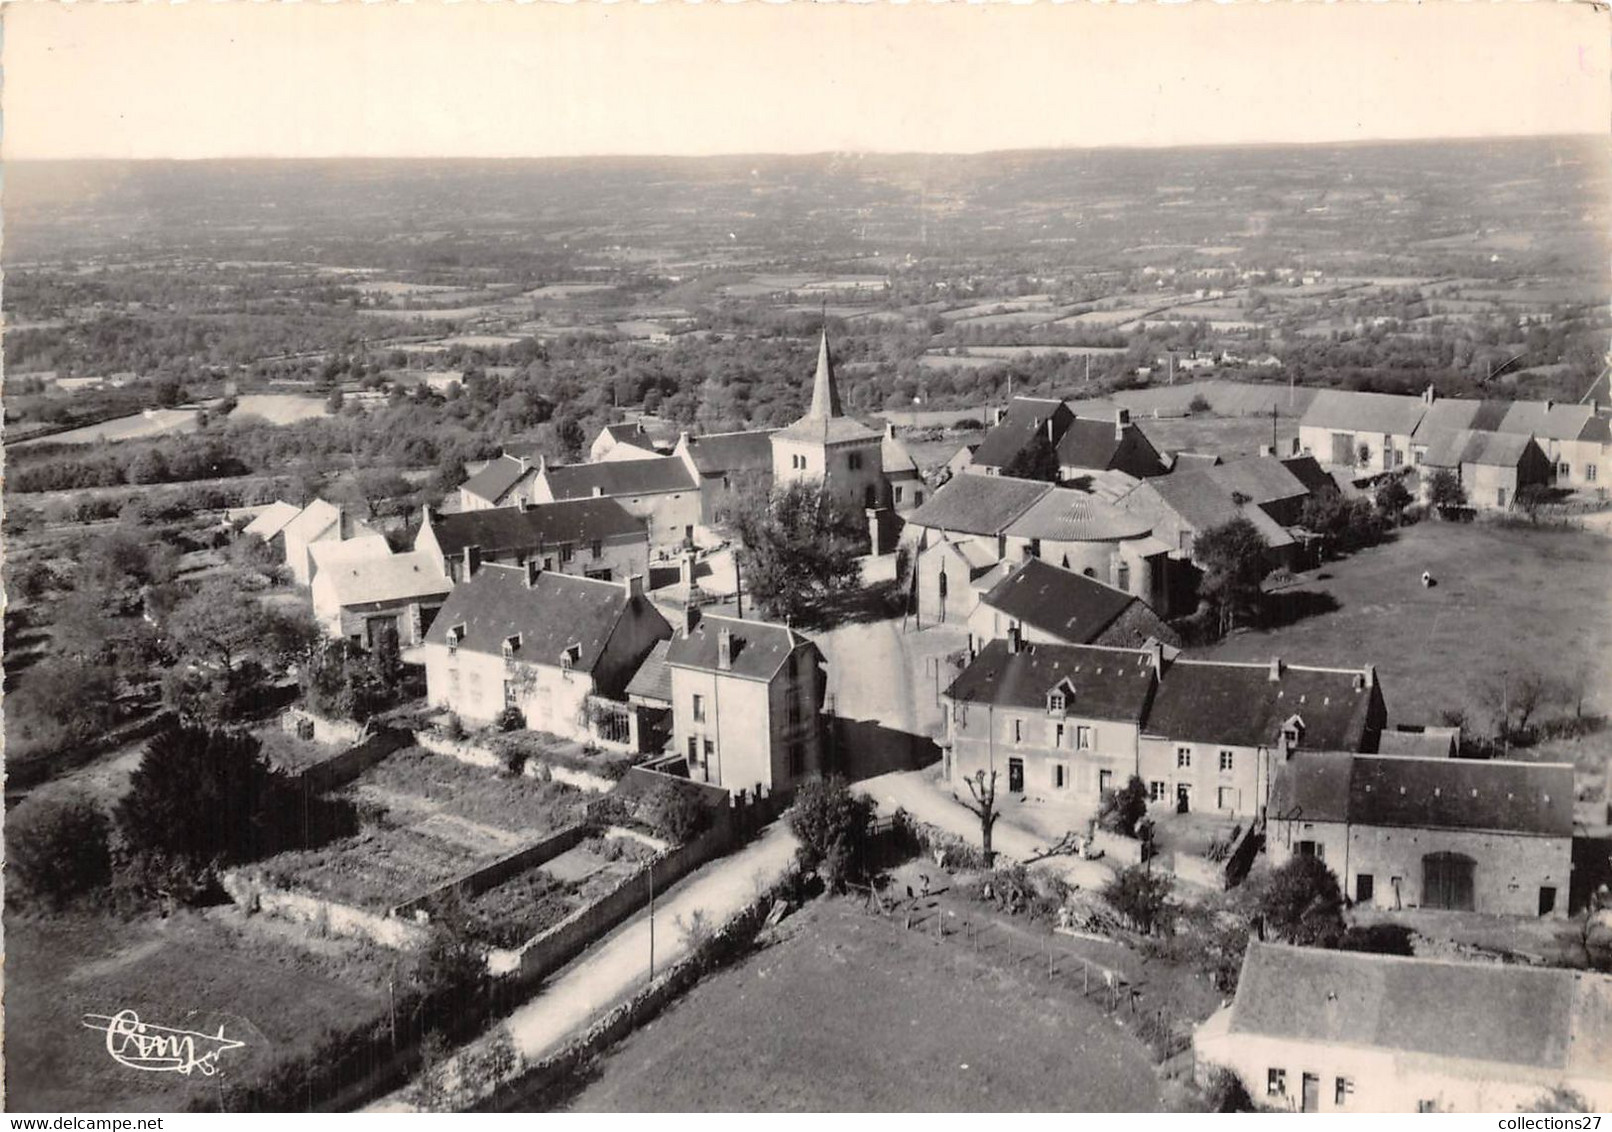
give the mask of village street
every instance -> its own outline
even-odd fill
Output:
[[[650,913],[647,907],[543,986],[538,995],[454,1057],[480,1054],[497,1035],[508,1032],[517,1055],[528,1064],[540,1060],[583,1032],[590,1023],[647,984],[651,933]],[[712,929],[720,926],[784,875],[794,858],[798,844],[783,822],[774,822],[746,847],[704,866],[657,900],[652,921],[656,970],[662,972],[687,954],[687,926],[699,912]],[[395,1112],[414,1110],[402,1090],[374,1103],[368,1111]]]

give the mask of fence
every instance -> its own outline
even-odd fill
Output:
[[[368,726],[354,721],[333,719],[310,712],[302,708],[291,707],[281,717],[282,729],[304,740],[334,746],[353,746],[362,742],[369,730]]]
[[[411,732],[387,728],[376,731],[359,744],[303,769],[296,778],[309,793],[318,794],[334,790],[349,783],[396,751],[413,744],[414,738]]]
[[[316,931],[338,936],[367,939],[381,946],[397,950],[408,950],[418,947],[426,937],[418,925],[300,892],[274,888],[252,869],[227,870],[220,878],[221,885],[234,904],[248,913],[258,913],[296,923],[311,925]]]

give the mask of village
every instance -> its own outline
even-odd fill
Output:
[[[434,964],[400,1032],[395,999],[389,1017],[232,1082],[222,1104],[276,1108],[292,1086],[323,1108],[548,1108],[642,1021],[715,988],[771,932],[763,957],[802,932],[876,929],[983,964],[981,939],[1076,1002],[1058,1024],[1112,1031],[1135,1072],[1109,1104],[1295,1111],[1487,1111],[1612,1103],[1612,914],[1607,764],[1585,696],[1546,662],[1502,675],[1496,720],[1464,719],[1400,676],[1408,665],[1463,665],[1462,609],[1491,600],[1461,574],[1486,537],[1548,543],[1554,517],[1603,517],[1612,437],[1601,405],[1466,400],[1218,382],[1156,388],[1191,395],[1199,418],[1272,428],[1270,443],[1175,448],[1155,438],[1184,415],[1137,402],[1014,397],[948,452],[936,432],[847,413],[828,330],[820,332],[805,416],[782,428],[703,435],[639,412],[601,430],[577,464],[508,442],[437,507],[385,520],[321,498],[230,510],[223,531],[242,557],[283,580],[247,600],[310,618],[318,633],[252,696],[286,693],[257,734],[304,816],[215,874],[232,921],[352,964],[425,956]],[[1374,571],[1368,585],[1422,643],[1419,656],[1361,631],[1299,634],[1353,612],[1325,583],[1356,568]],[[240,660],[191,665],[200,686],[232,685]],[[192,758],[220,758],[218,732],[191,730]],[[159,738],[143,758],[175,757]]]

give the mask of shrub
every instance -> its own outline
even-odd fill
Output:
[[[1267,926],[1278,937],[1297,945],[1334,947],[1344,936],[1342,893],[1337,878],[1319,857],[1297,856],[1265,877],[1254,892],[1257,907]]]
[[[1251,1113],[1259,1110],[1241,1077],[1232,1070],[1219,1066],[1210,1067],[1204,1094],[1210,1111],[1217,1113]]]
[[[1015,865],[1009,868],[989,871],[977,878],[970,887],[974,898],[992,904],[1011,915],[1025,914],[1032,920],[1055,919],[1068,894],[1068,888],[1059,878],[1048,875],[1032,874],[1024,865]]]
[[[526,729],[526,719],[521,709],[514,705],[508,705],[497,716],[495,723],[499,730],[505,732],[509,732]]]
[[[518,776],[523,773],[528,762],[529,752],[523,747],[517,744],[509,744],[504,747],[502,754],[505,771],[512,776]]]
[[[1147,786],[1139,776],[1132,775],[1124,787],[1104,792],[1097,821],[1102,829],[1127,837],[1136,837],[1138,823],[1145,817],[1147,808]]]
[[[33,797],[19,804],[6,821],[5,840],[8,878],[7,895],[20,903],[36,903],[58,909],[79,897],[107,886],[111,878],[110,823],[106,815],[88,799],[77,795],[54,799]]]
[[[1380,923],[1367,926],[1351,926],[1343,933],[1336,946],[1341,950],[1403,956],[1413,956],[1415,952],[1413,945],[1413,931],[1403,924]]]
[[[464,740],[466,733],[463,723],[457,713],[450,713],[443,726],[443,733],[449,739],[456,742]]]
[[[873,807],[869,800],[853,793],[843,778],[809,782],[801,788],[788,815],[789,827],[801,843],[802,863],[810,868],[820,868],[831,891],[843,891],[847,881],[858,879],[863,873]]]
[[[1163,873],[1153,873],[1138,864],[1122,870],[1105,885],[1102,894],[1105,900],[1140,932],[1150,934],[1167,926],[1169,918],[1168,898],[1173,888],[1173,878]]]
[[[683,844],[694,839],[710,825],[710,811],[693,794],[670,783],[658,784],[644,799],[640,807],[640,815],[658,834],[677,844]]]
[[[1194,395],[1188,403],[1187,408],[1189,413],[1197,414],[1206,413],[1212,411],[1212,405],[1203,394],[1199,393]]]

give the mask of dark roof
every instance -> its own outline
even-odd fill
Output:
[[[617,500],[608,498],[588,498],[522,507],[506,507],[432,515],[429,525],[444,556],[457,556],[468,546],[479,546],[484,555],[490,556],[499,552],[571,543],[583,546],[591,541],[629,536],[643,539],[647,529],[645,520],[631,515]]]
[[[1202,470],[1203,474],[1219,485],[1227,494],[1240,493],[1256,504],[1262,505],[1280,500],[1296,499],[1308,494],[1306,486],[1284,462],[1270,457],[1255,457],[1237,460]],[[1319,464],[1315,470],[1319,475]]]
[[[506,638],[518,635],[521,641],[515,657],[531,663],[558,666],[565,651],[574,644],[578,650],[571,668],[590,673],[602,656],[611,636],[633,599],[641,606],[640,614],[658,620],[668,635],[671,628],[645,598],[630,599],[624,585],[542,571],[529,586],[527,568],[496,565],[483,566],[472,578],[455,586],[426,635],[427,644],[445,645],[451,627],[465,626],[459,649],[501,655]]]
[[[1062,437],[1065,427],[1075,418],[1069,408],[1060,401],[1047,399],[1017,397],[1011,401],[1001,421],[988,430],[975,452],[973,461],[977,466],[1006,467],[1026,448],[1038,432],[1045,436],[1047,420],[1052,419],[1053,425],[1050,440],[1055,446]],[[1111,425],[1108,430],[1111,437],[1113,431]]]
[[[1487,399],[1477,403],[1469,422],[1465,427],[1482,431],[1496,431],[1502,428],[1515,407],[1514,403],[1502,400]]]
[[[533,468],[525,459],[504,455],[491,461],[482,469],[465,481],[462,488],[479,497],[494,502],[498,501]]]
[[[1428,466],[1450,468],[1468,464],[1516,468],[1523,459],[1530,445],[1534,443],[1530,435],[1466,430],[1436,431],[1427,434],[1428,450],[1422,462]]]
[[[691,490],[697,487],[686,464],[678,457],[669,456],[634,460],[607,461],[548,468],[544,477],[554,500],[568,500],[599,495],[607,497]]]
[[[1275,742],[1283,724],[1296,714],[1305,724],[1300,746],[1317,750],[1359,750],[1367,732],[1373,725],[1373,702],[1381,703],[1374,681],[1365,681],[1362,670],[1321,669],[1282,665],[1279,679],[1271,680],[1271,665],[1179,660],[1166,668],[1146,726],[1149,733],[1186,741],[1243,746],[1269,746]]]
[[[694,465],[703,475],[711,475],[747,471],[770,471],[772,467],[772,453],[771,438],[775,430],[756,430],[688,437],[685,450]]]
[[[1300,456],[1281,459],[1280,463],[1300,484],[1306,492],[1312,494],[1321,490],[1337,490],[1337,482],[1324,470],[1313,456]]]
[[[1586,1014],[1604,1012],[1612,979],[1565,969],[1453,962],[1252,942],[1247,950],[1231,1015],[1230,1032],[1338,1046],[1371,1047],[1451,1059],[1544,1067],[1605,1078],[1606,1037],[1585,1034]]]
[[[1068,708],[1070,715],[1139,723],[1145,717],[1154,683],[1151,655],[1145,651],[1069,645],[1021,644],[1018,653],[1009,653],[1007,641],[990,641],[944,693],[954,701],[1046,710],[1047,694],[1067,679],[1074,688]]]
[[[666,662],[670,641],[662,640],[657,642],[638,670],[633,676],[626,687],[626,695],[668,704],[672,702],[672,688],[671,673]]]
[[[738,676],[769,681],[798,646],[811,642],[787,626],[771,623],[718,616],[705,615],[687,635],[680,632],[671,640],[666,659],[668,666],[694,668],[714,672],[719,671],[718,658],[720,632],[726,628],[732,644],[731,665],[726,671]]]
[[[1081,417],[1070,421],[1056,447],[1059,464],[1064,467],[1073,467],[1098,471],[1119,468],[1140,476],[1163,473],[1168,470],[1165,462],[1138,425],[1127,423],[1121,430],[1112,417],[1106,421]]]
[[[1123,591],[1081,574],[1059,568],[1032,557],[982,597],[982,602],[1020,621],[1071,643],[1085,644],[1094,640],[1137,599]]]
[[[1268,811],[1272,820],[1294,820],[1322,822],[1345,822],[1348,814],[1349,783],[1355,756],[1352,752],[1318,751],[1300,751],[1274,767]]]
[[[1290,545],[1294,540],[1287,530],[1256,503],[1240,505],[1233,498],[1234,489],[1217,476],[1226,469],[1225,465],[1192,471],[1186,471],[1147,480],[1120,502],[1122,509],[1144,509],[1148,490],[1155,492],[1165,508],[1198,533],[1206,532],[1238,518],[1246,518],[1254,525],[1268,546],[1275,547]]]
[[[972,534],[999,534],[1053,487],[1045,482],[971,473],[964,473],[953,477],[922,505],[907,517],[907,522],[918,526]]]
[[[1355,758],[1349,793],[1348,820],[1354,824],[1395,827],[1468,829],[1571,838],[1573,830],[1574,784],[1572,765],[1442,758],[1426,759],[1389,756]]]

